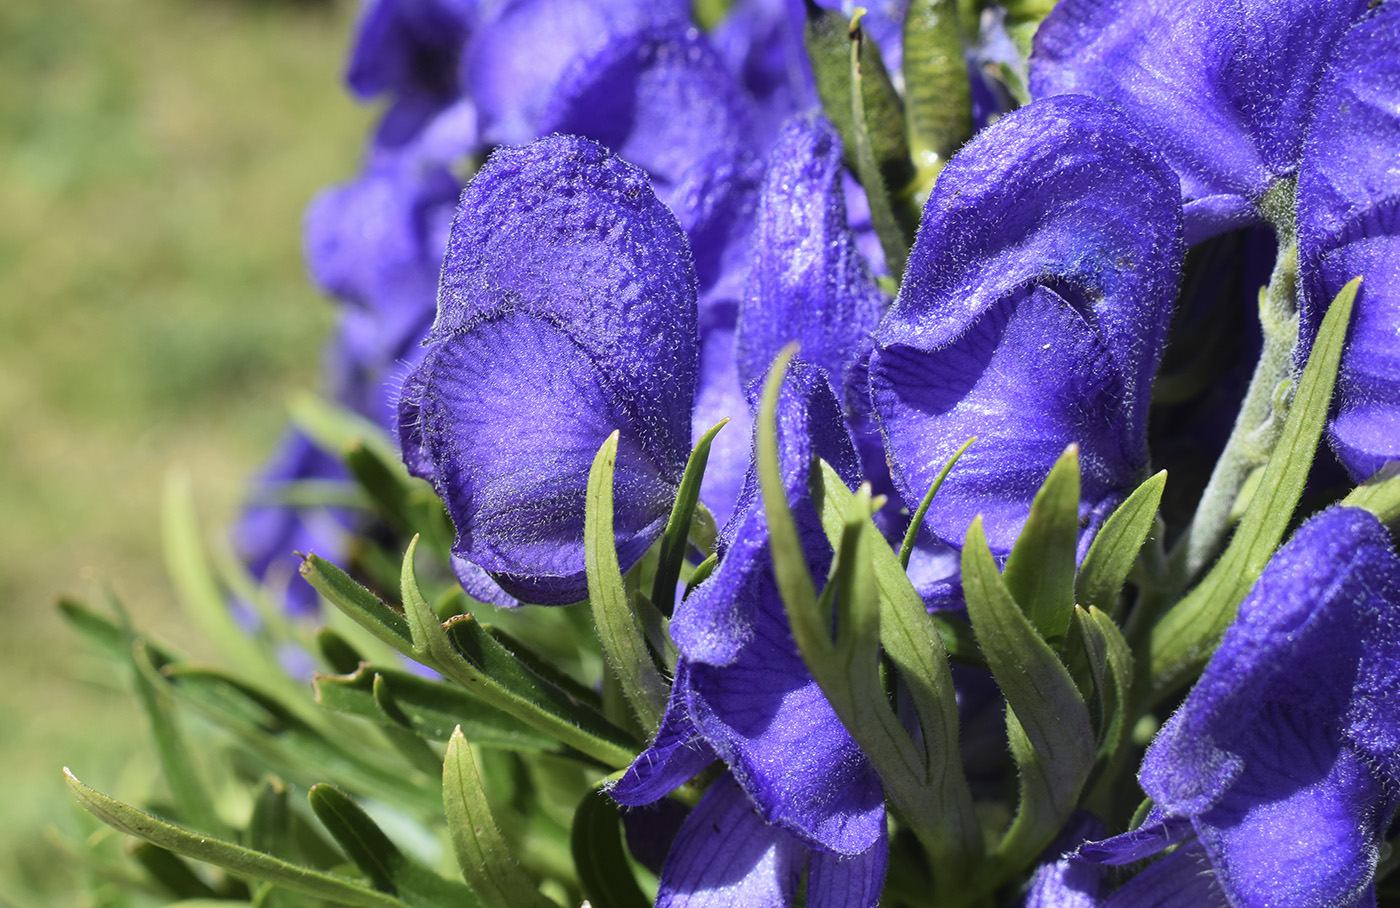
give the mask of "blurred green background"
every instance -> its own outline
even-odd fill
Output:
[[[205,525],[215,530],[232,522],[245,481],[270,450],[284,423],[288,392],[316,385],[320,343],[332,323],[332,308],[309,286],[300,257],[300,215],[317,188],[352,174],[373,115],[346,96],[339,82],[356,9],[348,0],[6,0],[0,3],[0,620],[0,903],[15,907],[80,904],[81,875],[45,840],[46,825],[78,835],[87,828],[61,782],[60,767],[68,764],[87,781],[116,793],[157,773],[138,708],[119,678],[56,618],[53,604],[59,593],[95,601],[110,586],[155,638],[195,650],[194,635],[180,624],[161,559],[158,519],[163,477],[174,467],[190,473]]]

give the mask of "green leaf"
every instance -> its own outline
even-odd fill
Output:
[[[512,715],[489,705],[457,686],[424,678],[391,668],[362,665],[352,674],[340,676],[318,675],[313,682],[318,703],[330,709],[362,717],[383,724],[396,724],[430,740],[446,742],[455,726],[462,726],[465,734],[479,746],[535,751],[556,750],[559,743],[551,736],[539,731]],[[393,714],[383,709],[387,702],[393,705]]]
[[[163,505],[162,534],[167,570],[187,614],[192,617],[206,638],[218,645],[229,665],[237,666],[240,672],[260,678],[287,693],[298,692],[298,687],[287,676],[270,650],[260,645],[237,624],[211,569],[205,553],[188,477],[177,473],[167,475]]]
[[[180,857],[170,851],[155,845],[142,842],[131,850],[131,855],[142,867],[168,894],[176,899],[215,899],[219,897],[219,893],[198,877]]]
[[[1013,38],[1023,59],[1029,59],[1032,51],[1032,39],[1041,22],[1054,8],[1057,0],[1005,0],[1002,4],[1007,13],[1005,25],[1009,35]]]
[[[308,793],[308,801],[314,813],[350,858],[366,875],[376,889],[397,896],[410,905],[425,908],[471,907],[477,904],[472,892],[460,882],[444,879],[402,853],[364,810],[344,792],[332,785],[323,783],[312,786]]]
[[[900,564],[906,571],[926,515],[937,493],[953,468],[961,457],[977,439],[977,435],[969,439],[945,462],[911,518],[910,523],[902,540],[898,555]]]
[[[982,835],[959,755],[958,713],[945,640],[972,634],[970,630],[954,631],[952,623],[931,617],[894,552],[881,544],[870,548],[872,576],[880,595],[881,644],[909,690],[922,737],[923,780],[942,827],[936,834],[935,852],[947,867],[945,885],[951,885],[968,872],[982,853]],[[856,499],[830,465],[819,460],[820,481],[813,481],[814,496],[827,538],[834,547],[840,545],[846,516]],[[977,657],[975,641],[968,639],[962,644]],[[879,533],[871,523],[866,533]]]
[[[619,433],[614,431],[597,452],[590,471],[587,487],[584,534],[585,564],[590,606],[606,661],[648,737],[658,728],[670,689],[656,667],[644,634],[637,623],[618,563],[613,524],[613,494],[614,472]],[[681,526],[689,527],[689,515]],[[698,480],[694,492],[698,494]]]
[[[677,583],[688,546],[691,528],[713,439],[730,420],[726,417],[702,435],[689,456],[672,510],[662,537],[657,569],[652,588],[651,600],[668,618],[673,611]]]
[[[637,883],[623,847],[619,812],[609,797],[596,790],[589,790],[575,811],[570,837],[570,846],[584,895],[594,905],[615,908],[647,908],[653,903],[643,893]]]
[[[409,804],[424,805],[436,800],[436,792],[423,780],[417,781],[403,769],[385,766],[380,758],[340,735],[331,736],[303,720],[282,701],[239,680],[218,671],[173,664],[162,671],[176,693],[217,722],[230,729],[277,764],[277,770],[288,777],[305,779],[310,771],[345,782],[352,787],[383,793]]]
[[[392,747],[402,755],[410,765],[431,776],[440,775],[441,761],[436,752],[412,727],[412,723],[388,690],[388,685],[382,676],[376,676],[372,686],[372,697],[382,714],[390,720],[389,724],[379,726]]]
[[[940,885],[955,886],[967,871],[967,858],[981,853],[971,798],[957,758],[957,716],[946,658],[940,664],[941,644],[916,594],[914,607],[924,623],[915,623],[872,596],[878,586],[867,578],[876,571],[871,562],[878,554],[903,578],[896,556],[885,544],[870,519],[871,502],[868,489],[853,495],[826,464],[821,467],[831,486],[818,505],[835,552],[832,583],[837,584],[837,639],[832,641],[830,620],[823,614],[787,500],[779,462],[776,413],[779,394],[793,350],[790,345],[776,358],[765,382],[757,420],[757,463],[763,503],[769,527],[773,569],[794,638],[807,666],[846,728],[872,761],[893,804],[938,862]],[[921,749],[911,740],[889,704],[880,671],[876,639],[886,613],[897,626],[891,658],[901,670],[930,668],[930,675],[907,674],[917,708],[927,711],[929,721],[924,727],[926,746]],[[839,507],[831,504],[841,494]]]
[[[688,598],[694,590],[712,574],[718,563],[718,554],[711,554],[704,559],[695,569],[689,578],[682,598]]]
[[[260,781],[253,798],[253,808],[247,831],[247,845],[254,850],[277,854],[290,853],[290,820],[286,786],[278,776],[269,774]]]
[[[57,608],[60,614],[73,629],[108,655],[120,660],[127,658],[129,647],[128,637],[124,629],[114,620],[99,613],[82,603],[68,598],[60,598],[57,603]]]
[[[1106,645],[1109,673],[1105,679],[1107,690],[1102,711],[1106,719],[1101,736],[1100,756],[1104,759],[1111,759],[1123,744],[1128,731],[1127,719],[1131,701],[1134,667],[1131,650],[1122,633],[1109,615],[1094,606],[1087,610],[1089,621]]]
[[[860,28],[859,20],[864,11],[858,11],[850,25],[850,72],[855,174],[866,192],[873,225],[881,243],[890,273],[897,278],[902,277],[920,212],[912,200],[916,175],[910,159],[902,103],[885,69],[879,53]]]
[[[65,768],[64,773],[69,789],[82,807],[113,828],[184,856],[222,867],[236,875],[267,881],[294,891],[340,904],[362,908],[411,908],[396,898],[367,888],[354,881],[293,864],[276,857],[171,824],[89,788]]]
[[[148,718],[166,782],[170,788],[181,818],[195,827],[218,835],[228,835],[232,831],[218,816],[208,789],[195,762],[194,751],[185,741],[169,691],[169,685],[159,682],[161,668],[167,663],[159,654],[149,651],[143,639],[132,637],[128,653],[135,689]]]
[[[322,627],[317,629],[315,636],[315,644],[317,652],[325,664],[338,674],[349,674],[357,671],[361,663],[365,661],[364,656],[343,636],[331,628]]]
[[[774,359],[763,388],[757,437],[757,459],[764,511],[768,525],[775,581],[785,603],[794,603],[798,616],[815,616],[817,593],[811,577],[793,516],[788,507],[778,451],[778,434],[776,418],[777,403],[788,367],[796,352],[796,344],[788,344]],[[823,641],[823,646],[829,647],[828,631],[814,627],[812,639]],[[789,606],[790,615],[795,607]]]
[[[379,426],[357,413],[315,394],[302,392],[291,399],[289,407],[293,423],[300,429],[320,448],[330,454],[337,455],[354,446],[361,445],[371,449],[385,463],[398,463],[398,455],[394,444]]]
[[[1400,461],[1393,461],[1384,466],[1344,498],[1341,505],[1362,508],[1369,511],[1385,524],[1394,527],[1400,524]]]
[[[804,42],[825,116],[834,125],[842,139],[846,160],[854,169],[856,140],[854,130],[850,54],[849,20],[836,11],[816,9],[809,3],[804,29]]]
[[[914,160],[921,170],[927,169],[935,173],[972,134],[971,93],[956,0],[913,0],[905,19],[903,33],[905,98]]]
[[[516,717],[536,730],[543,732],[612,768],[630,765],[639,748],[632,736],[609,721],[591,705],[533,671],[469,615],[450,620],[445,629],[450,642],[451,653],[431,662],[431,666],[485,702]]]
[[[455,661],[456,655],[439,618],[422,593],[417,580],[415,565],[417,547],[420,537],[416,535],[410,540],[403,558],[400,579],[405,618],[409,627],[414,658],[425,664],[432,664]]]
[[[1166,481],[1167,472],[1161,471],[1142,483],[1109,517],[1092,543],[1079,571],[1075,586],[1075,596],[1078,603],[1086,608],[1096,608],[1111,614],[1115,611],[1119,596],[1142,547],[1152,531]]]
[[[460,868],[468,884],[483,905],[489,908],[558,908],[551,900],[542,895],[511,855],[488,805],[471,747],[459,729],[450,736],[444,763],[443,788],[446,819]]]
[[[1171,608],[1151,630],[1139,651],[1150,678],[1142,690],[1151,706],[1199,674],[1236,614],[1239,605],[1282,540],[1301,495],[1325,423],[1360,277],[1343,287],[1324,318],[1289,410],[1279,441],[1267,463],[1262,480],[1223,555],[1197,587]]]
[[[963,587],[972,626],[995,679],[1007,701],[1008,738],[1020,773],[1020,799],[1015,819],[995,851],[997,863],[1013,874],[1028,865],[1050,842],[1072,812],[1095,759],[1095,739],[1089,713],[1071,676],[1013,599],[997,568],[986,541],[980,516],[969,527],[962,553]]]
[[[518,662],[531,672],[564,692],[571,700],[595,708],[601,708],[602,699],[598,691],[581,683],[560,668],[557,662],[533,650],[521,640],[498,626],[481,624],[487,634]],[[583,617],[583,622],[591,624],[591,616],[577,609],[574,613]],[[593,641],[587,640],[590,647]]]
[[[308,554],[300,566],[300,573],[323,597],[376,637],[404,655],[413,656],[414,652],[412,637],[408,622],[405,617],[392,609],[377,596],[351,578],[336,566],[313,554]]]
[[[1041,636],[1055,648],[1062,643],[1069,626],[1074,606],[1076,559],[1079,523],[1080,484],[1078,446],[1071,443],[1057,461],[1033,501],[1029,515],[1007,561],[1004,574],[1005,585]]]

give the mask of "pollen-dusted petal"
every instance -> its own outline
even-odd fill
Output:
[[[746,294],[739,315],[736,356],[743,382],[748,385],[761,380],[775,356],[788,342],[800,342],[799,356],[823,369],[843,403],[847,395],[847,374],[871,348],[870,334],[887,304],[849,229],[841,179],[844,171],[840,138],[828,121],[815,115],[790,119],[777,138],[764,179]]]
[[[1334,417],[1328,429],[1332,446],[1354,479],[1362,482],[1389,460],[1400,459],[1400,286],[1400,141],[1400,6],[1384,4],[1349,31],[1340,44],[1327,81],[1319,96],[1316,114],[1306,142],[1298,187],[1298,232],[1303,346],[1299,354],[1305,356],[1333,298],[1350,279],[1363,277],[1337,382]]]
[[[1319,83],[1345,30],[1368,8],[1365,0],[1062,0],[1042,24],[1035,38],[1030,74],[1032,96],[1040,98],[1064,94],[1091,95],[1111,103],[1131,115],[1180,176],[1182,194],[1190,201],[1228,195],[1253,206],[1275,180],[1296,174]],[[1216,216],[1223,207],[1219,203],[1202,212],[1188,210],[1188,232],[1202,239],[1216,227],[1230,227],[1229,221],[1199,221],[1198,215]]]
[[[1282,904],[1304,908],[1354,904],[1369,891],[1382,838],[1400,791],[1400,713],[1396,709],[1396,692],[1400,687],[1400,564],[1384,527],[1365,510],[1335,507],[1309,520],[1269,562],[1195,688],[1149,748],[1139,777],[1143,788],[1166,815],[1191,818],[1221,884],[1237,904],[1250,906]]]
[[[453,554],[489,572],[510,595],[527,602],[560,603],[580,600],[586,591],[582,546],[585,489],[594,454],[610,433],[620,431],[615,486],[615,534],[624,570],[639,558],[663,528],[689,452],[697,357],[694,277],[683,235],[639,171],[587,140],[555,136],[522,148],[498,151],[463,194],[444,265],[438,315],[424,360],[406,380],[400,407],[400,436],[410,468],[434,481],[457,528]]]
[[[993,550],[1007,551],[1037,489],[1067,443],[1079,444],[1085,479],[1082,510],[1087,516],[1108,497],[1133,486],[1146,462],[1146,415],[1151,381],[1159,362],[1177,287],[1182,249],[1181,207],[1175,177],[1121,113],[1088,97],[1063,97],[1033,103],[980,132],[944,169],[928,202],[899,296],[878,327],[870,371],[871,390],[896,488],[912,511],[947,458],[973,434],[980,438],[948,478],[925,522],[939,539],[957,546],[975,513],[984,513]]]

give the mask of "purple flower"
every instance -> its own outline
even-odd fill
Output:
[[[331,559],[343,559],[348,553],[350,515],[341,509],[318,507],[290,507],[276,500],[288,484],[300,481],[349,481],[348,473],[340,461],[324,453],[299,431],[288,431],[262,473],[256,478],[251,500],[232,532],[234,547],[250,574],[281,600],[293,615],[313,615],[317,609],[317,593],[301,580],[297,570],[300,560],[294,552],[315,552]],[[256,624],[256,618],[247,614],[246,620]]]
[[[1400,112],[1394,100],[1400,95],[1400,5],[1384,4],[1344,35],[1318,97],[1314,121],[1304,147],[1298,186],[1298,232],[1303,344],[1299,356],[1305,356],[1330,302],[1348,281],[1360,274],[1363,278],[1337,384],[1335,414],[1329,428],[1330,443],[1355,480],[1362,481],[1388,461],[1400,458],[1400,349],[1395,341],[1400,331],[1400,171],[1395,164],[1400,151]]]
[[[458,75],[460,53],[476,16],[477,0],[371,0],[362,13],[346,76],[351,91],[365,101],[386,94],[392,99],[378,130],[375,144],[386,149],[401,148],[414,140],[435,119],[457,102],[461,93]]]
[[[650,191],[645,175],[586,140],[554,136],[521,149],[499,149],[462,195],[445,260],[437,316],[423,361],[409,377],[400,406],[400,440],[411,470],[435,484],[457,528],[453,554],[487,571],[509,594],[532,602],[563,603],[584,598],[582,519],[587,475],[596,450],[610,433],[619,429],[616,535],[624,570],[639,558],[664,527],[689,451],[697,359],[694,273],[680,227]]]
[[[1036,98],[1068,93],[1094,95],[1128,112],[1178,173],[1186,206],[1186,234],[1191,243],[1228,229],[1261,221],[1264,196],[1277,181],[1297,175],[1320,84],[1346,30],[1368,10],[1369,0],[1063,0],[1045,20],[1036,36],[1031,64],[1031,91]]]
[[[1140,860],[1176,843],[1189,842],[1128,883],[1108,904],[1154,904],[1147,896],[1197,876],[1208,859],[1215,903],[1247,908],[1286,905],[1301,908],[1374,904],[1373,877],[1383,835],[1400,798],[1400,562],[1382,525],[1367,512],[1338,506],[1308,521],[1267,565],[1197,685],[1148,750],[1138,779],[1156,807],[1141,829],[1080,849],[1082,857],[1111,865]]]
[[[738,904],[779,907],[790,904],[806,862],[809,905],[874,906],[882,889],[887,850],[883,794],[876,775],[808,672],[792,638],[772,571],[766,520],[751,470],[739,510],[723,534],[721,560],[715,574],[678,608],[671,630],[681,657],[666,714],[656,739],[611,791],[624,805],[643,805],[659,799],[719,757],[730,771],[713,785],[681,829],[663,871],[659,905],[694,907]],[[806,486],[812,456],[822,456],[853,485],[858,465],[835,398],[820,369],[796,363],[778,399],[779,449],[784,481],[813,574],[822,576],[832,556]]]
[[[1147,464],[1146,417],[1150,385],[1160,357],[1177,287],[1182,248],[1180,203],[1175,177],[1120,113],[1094,99],[1066,96],[1036,103],[1007,116],[975,137],[944,169],[928,201],[899,296],[876,332],[869,382],[896,488],[911,511],[918,505],[942,464],[971,435],[981,439],[962,458],[928,512],[925,525],[936,539],[958,546],[974,515],[985,514],[992,551],[1007,553],[1028,512],[1034,494],[1060,453],[1072,442],[1080,447],[1084,518],[1102,514],[1136,483]]]

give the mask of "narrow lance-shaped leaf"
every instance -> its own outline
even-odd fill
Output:
[[[419,590],[413,566],[414,544],[409,546],[403,563],[402,591],[412,639],[410,655],[440,672],[482,700],[610,766],[619,767],[629,764],[636,754],[629,736],[590,707],[523,665],[470,616],[457,616],[445,628]]]
[[[445,757],[443,781],[444,803],[448,827],[463,876],[482,904],[488,908],[557,908],[554,902],[544,896],[511,856],[490,809],[470,745],[459,729],[451,735]]]
[[[172,896],[182,902],[203,899],[218,899],[219,893],[198,877],[182,858],[163,848],[143,842],[131,849],[131,857],[157,882]]]
[[[1279,440],[1267,464],[1261,482],[1224,554],[1198,586],[1168,611],[1152,629],[1142,648],[1147,655],[1139,662],[1150,674],[1143,691],[1149,706],[1186,683],[1205,665],[1245,596],[1282,540],[1303,490],[1326,419],[1360,278],[1348,283],[1337,296],[1324,319],[1298,385]]]
[[[363,656],[354,646],[339,633],[330,628],[322,627],[317,629],[314,640],[317,653],[325,664],[338,674],[349,674],[357,670],[361,662],[365,661]]]
[[[414,653],[410,628],[405,617],[392,609],[379,598],[356,582],[337,566],[313,554],[308,554],[300,566],[300,573],[322,596],[375,636],[401,653],[410,656]]]
[[[907,570],[909,562],[925,517],[939,489],[960,458],[977,439],[974,435],[948,458],[930,486],[917,509],[912,516],[899,550],[899,562]]]
[[[1071,444],[1056,462],[1034,499],[1027,520],[1013,547],[1005,567],[1004,578],[1006,586],[1041,636],[1054,647],[1064,640],[1073,613],[1080,490],[1078,446]]]
[[[590,606],[605,658],[648,737],[655,732],[664,711],[669,689],[653,661],[646,639],[635,618],[618,562],[613,529],[613,483],[619,433],[614,431],[599,449],[590,471],[585,509],[584,552]]]
[[[109,797],[85,785],[65,768],[64,773],[69,789],[82,806],[96,817],[119,831],[158,845],[178,854],[218,866],[238,875],[271,882],[289,889],[338,904],[366,908],[412,908],[398,899],[343,878],[296,865],[278,858],[171,824]]]
[[[597,790],[589,790],[575,811],[570,837],[571,850],[584,895],[594,905],[616,908],[646,908],[650,903],[637,884],[623,848],[619,814],[612,800]]]
[[[515,717],[483,702],[456,685],[428,679],[390,668],[366,665],[347,675],[334,676],[318,675],[313,682],[318,703],[327,708],[383,723],[396,723],[427,739],[446,743],[457,724],[480,746],[527,750],[553,750],[559,745],[552,736],[536,730]],[[396,713],[391,715],[383,709],[385,701],[392,702]]]
[[[1053,839],[1073,810],[1095,759],[1095,742],[1089,714],[1071,676],[1014,601],[995,565],[979,517],[970,525],[963,548],[962,571],[965,598],[975,634],[1008,705],[1008,730],[1012,751],[1020,772],[1020,801],[1014,821],[993,854],[1002,873],[1015,873],[1028,864]],[[995,885],[998,874],[988,874],[978,883]]]
[[[730,421],[726,417],[705,433],[695,445],[685,467],[675,502],[662,537],[658,563],[652,589],[651,600],[668,618],[673,610],[677,583],[688,546],[702,482],[713,438]]]
[[[388,690],[388,685],[381,676],[376,676],[373,682],[371,695],[380,712],[390,720],[389,724],[381,724],[381,731],[392,747],[400,753],[408,763],[420,771],[433,776],[440,775],[441,760],[425,739],[412,729],[410,720]]]
[[[881,544],[871,547],[872,572],[881,600],[881,644],[909,690],[923,738],[923,771],[941,828],[937,846],[951,885],[959,876],[969,873],[982,852],[982,835],[959,754],[958,714],[945,639],[958,639],[951,630],[945,636],[909,580],[895,553]],[[825,533],[834,546],[840,544],[845,516],[855,498],[829,464],[819,462],[821,484],[814,483]],[[966,647],[975,651],[975,642],[966,641]],[[872,523],[866,532],[878,534]]]
[[[1096,607],[1089,607],[1087,615],[1106,645],[1111,686],[1105,707],[1106,725],[1101,735],[1100,756],[1105,759],[1113,757],[1124,741],[1127,731],[1127,712],[1131,705],[1132,686],[1134,677],[1134,665],[1131,650],[1122,633],[1109,615]]]
[[[365,752],[363,743],[341,733],[327,733],[301,719],[281,700],[216,670],[173,664],[163,671],[175,693],[217,722],[259,747],[277,771],[290,778],[306,780],[310,771],[355,787],[378,791],[409,804],[424,805],[435,801],[437,793],[402,767],[384,766],[384,753]]]
[[[840,134],[847,161],[854,170],[856,141],[854,123],[852,116],[852,84],[850,76],[850,50],[849,21],[837,11],[824,10],[807,0],[807,13],[804,30],[804,42],[824,114]]]
[[[971,95],[956,0],[913,0],[904,22],[903,41],[903,69],[907,115],[910,129],[910,143],[916,165],[931,178],[972,133]]]
[[[903,274],[918,221],[919,210],[911,198],[914,171],[909,156],[902,104],[876,51],[860,27],[858,12],[850,27],[850,70],[855,172],[865,190],[873,222],[891,274],[898,278]]]
[[[1092,543],[1080,568],[1075,584],[1075,601],[1086,608],[1094,607],[1113,614],[1120,593],[1142,548],[1151,533],[1166,481],[1166,471],[1161,471],[1142,483],[1109,517]]]
[[[192,489],[187,475],[172,473],[167,477],[162,512],[162,533],[167,569],[184,605],[209,640],[215,641],[226,657],[228,664],[237,666],[241,672],[264,679],[269,684],[288,692],[297,690],[272,654],[237,625],[211,570],[202,545],[202,536],[194,506]]]
[[[1341,503],[1345,506],[1358,507],[1369,511],[1384,523],[1392,527],[1400,523],[1400,462],[1394,461],[1383,467],[1350,493]]]
[[[164,661],[157,652],[151,652],[141,638],[130,637],[129,659],[136,691],[149,720],[164,774],[182,818],[197,828],[225,836],[231,832],[217,815],[206,783],[202,780],[195,758],[195,750],[188,745],[182,731],[168,685],[160,681],[159,671]]]
[[[473,907],[478,903],[471,891],[460,882],[443,878],[405,855],[388,837],[367,813],[344,792],[330,784],[317,784],[308,791],[308,801],[317,817],[358,867],[366,874],[377,889],[396,895],[410,905],[422,908]]]

